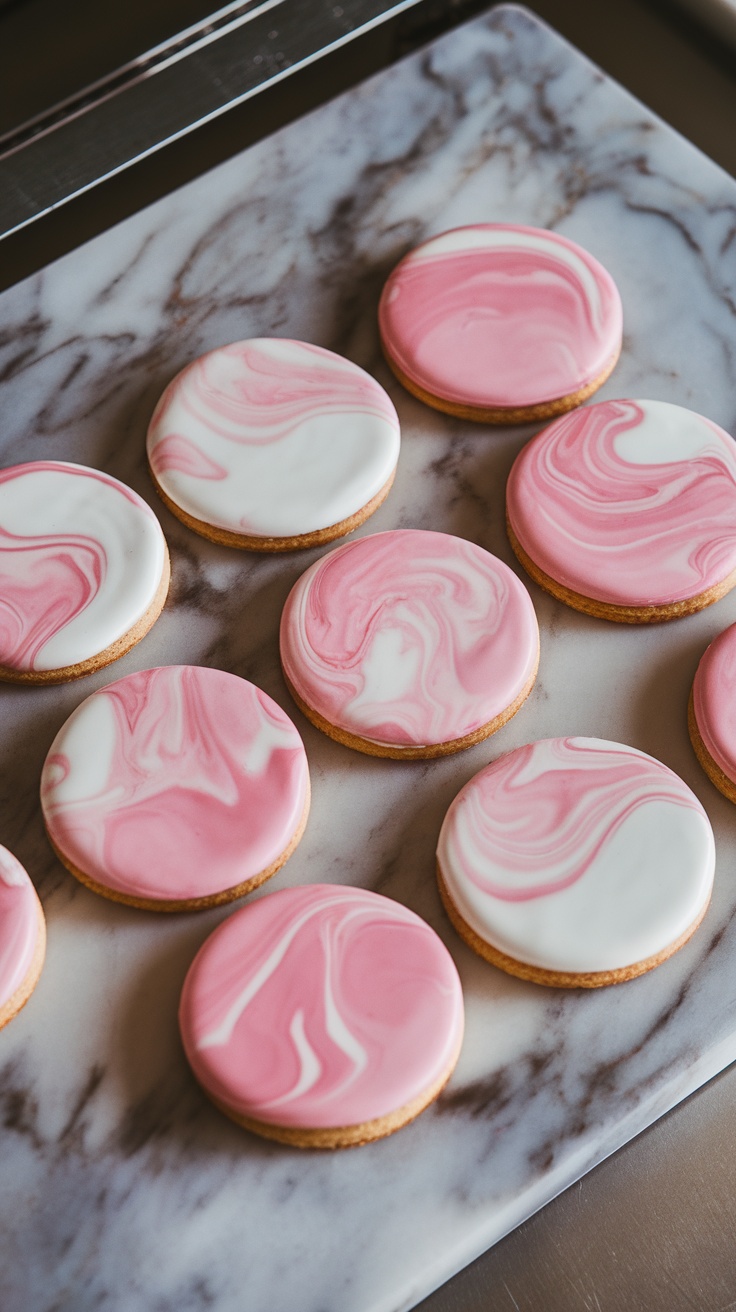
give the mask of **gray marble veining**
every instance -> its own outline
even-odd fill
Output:
[[[732,808],[702,776],[687,742],[685,715],[690,680],[706,642],[736,617],[736,594],[686,621],[642,630],[604,624],[571,612],[530,586],[542,629],[541,677],[527,705],[495,738],[459,756],[435,762],[395,763],[365,758],[324,739],[295,712],[280,676],[276,638],[279,611],[292,582],[317,553],[267,559],[212,546],[191,534],[158,504],[145,472],[143,438],[153,404],[166,381],[194,354],[238,337],[273,334],[301,337],[341,351],[374,372],[396,400],[404,444],[394,491],[361,533],[401,525],[460,532],[514,564],[503,530],[504,476],[531,429],[493,431],[432,413],[402,391],[380,359],[374,313],[385,274],[412,243],[456,223],[506,219],[552,227],[582,242],[611,269],[623,295],[626,329],[625,354],[601,395],[651,396],[685,403],[736,432],[736,184],[520,8],[501,7],[156,204],[0,298],[0,436],[3,463],[50,456],[96,464],[135,486],[158,510],[172,549],[173,587],[165,612],[145,641],[114,667],[62,689],[0,689],[0,839],[26,863],[41,891],[49,923],[49,957],[40,985],[25,1011],[0,1037],[0,1262],[3,1312],[201,1312],[400,1312],[736,1056],[736,822]],[[306,838],[271,887],[318,879],[368,885],[406,902],[436,926],[456,957],[467,998],[467,1037],[457,1072],[436,1106],[391,1140],[350,1152],[301,1154],[251,1138],[221,1117],[200,1094],[183,1061],[175,1024],[179,988],[194,951],[226,911],[160,918],[107,903],[77,885],[56,862],[43,836],[36,791],[43,756],[63,718],[94,688],[137,668],[181,661],[218,665],[255,680],[292,713],[305,737],[315,790]],[[713,819],[718,845],[717,887],[708,917],[689,945],[657,971],[624,987],[588,994],[549,992],[503,976],[465,950],[443,917],[434,884],[432,855],[444,810],[460,786],[486,761],[526,740],[559,733],[588,733],[625,741],[661,757],[694,787]]]

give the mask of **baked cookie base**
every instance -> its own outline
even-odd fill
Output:
[[[628,624],[647,624],[664,622],[696,613],[719,600],[736,585],[736,570],[729,574],[724,580],[702,593],[680,601],[658,605],[628,606],[605,602],[587,597],[574,591],[550,577],[532,560],[518,540],[512,528],[507,514],[506,523],[507,533],[512,549],[525,570],[536,583],[552,596],[578,611],[593,617]]]
[[[372,741],[353,734],[331,723],[302,699],[284,673],[285,682],[295,703],[309,721],[327,736],[345,746],[371,756],[399,760],[431,759],[450,755],[470,747],[490,736],[498,730],[517,713],[531,692],[538,672],[539,651],[534,669],[528,681],[513,703],[491,721],[462,737],[437,744],[401,747]]]
[[[145,637],[161,613],[167,597],[170,583],[170,560],[167,546],[164,547],[164,563],[160,582],[151,605],[135,625],[101,652],[86,661],[47,671],[19,671],[0,665],[0,682],[39,685],[53,685],[78,679],[105,667],[123,656]]]
[[[270,1124],[242,1115],[205,1091],[217,1108],[237,1124],[261,1137],[294,1147],[308,1149],[339,1149],[359,1146],[391,1135],[418,1117],[439,1095],[449,1080],[456,1065],[460,1051],[459,1045],[447,1068],[431,1086],[416,1098],[395,1111],[381,1117],[354,1125],[313,1129]]]
[[[591,972],[568,972],[549,970],[528,964],[507,955],[487,943],[464,919],[454,903],[446,886],[441,866],[438,860],[437,865],[437,881],[442,902],[449,919],[459,935],[470,948],[487,961],[508,974],[533,983],[551,987],[568,989],[579,988],[591,989],[625,982],[644,974],[662,964],[685,944],[697,929],[704,917],[710,902],[710,898],[696,918],[678,938],[659,952],[643,960],[619,969]]]
[[[157,494],[174,516],[199,535],[218,544],[256,552],[270,553],[302,550],[327,544],[352,532],[363,524],[380,506],[387,497],[395,478],[395,469],[387,481],[371,500],[352,515],[329,527],[304,534],[284,537],[256,536],[238,533],[212,525],[191,515],[170,498],[157,480],[149,462],[149,472]]]
[[[383,353],[390,368],[404,388],[422,402],[440,411],[466,420],[495,425],[515,425],[553,419],[579,406],[599,389],[611,374],[620,356],[620,347],[612,356],[600,374],[583,388],[561,397],[526,407],[480,407],[449,400],[427,391],[405,374],[389,352],[386,344],[382,341]]]
[[[46,828],[47,837],[58,859],[79,882],[92,891],[114,902],[139,909],[167,913],[198,911],[232,902],[250,893],[273,876],[286,862],[296,849],[305,831],[310,808],[311,792],[308,784],[305,805],[298,827],[286,848],[266,869],[233,887],[207,896],[179,900],[173,899],[157,899],[135,896],[100,884],[72,862],[57,845]]]
[[[694,695],[691,689],[688,706],[688,726],[691,743],[700,765],[715,787],[731,802],[736,803],[736,783],[729,778],[711,755],[706,747],[698,726],[694,708]]]
[[[35,950],[28,970],[20,985],[5,1003],[0,1008],[0,1030],[12,1020],[26,1004],[35,988],[41,974],[45,958],[46,942],[46,927],[44,914],[40,901],[36,894],[37,908],[37,920],[38,930]]]

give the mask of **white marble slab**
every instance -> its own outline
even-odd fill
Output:
[[[24,1014],[0,1035],[0,1262],[3,1312],[201,1312],[400,1312],[736,1056],[736,813],[700,773],[686,739],[686,698],[698,657],[712,636],[736,618],[736,593],[695,618],[644,630],[593,622],[531,589],[542,627],[541,676],[529,703],[497,737],[458,757],[430,763],[391,763],[360,756],[324,739],[295,713],[280,677],[276,640],[279,609],[292,582],[316,554],[265,559],[210,546],[160,508],[144,473],[143,431],[161,386],[194,354],[238,337],[271,333],[301,337],[340,350],[377,374],[398,406],[405,440],[395,489],[363,533],[402,524],[465,534],[514,564],[503,530],[504,475],[531,430],[495,431],[439,416],[403,393],[380,360],[375,323],[377,296],[388,270],[411,243],[456,223],[506,219],[549,226],[582,242],[611,269],[622,292],[626,323],[625,355],[602,394],[661,397],[698,408],[732,432],[736,429],[736,184],[520,8],[501,7],[141,213],[0,298],[0,436],[3,462],[47,456],[91,462],[128,481],[158,509],[173,551],[173,591],[161,620],[133,653],[96,677],[58,689],[0,689],[0,838],[26,863],[41,890],[49,923],[49,961]],[[65,716],[94,688],[134,669],[178,660],[218,665],[254,679],[295,715],[307,743],[314,784],[313,814],[303,844],[271,887],[318,879],[364,884],[404,901],[437,927],[457,959],[467,997],[467,1038],[456,1075],[436,1106],[391,1140],[350,1152],[302,1154],[258,1141],[224,1120],[201,1095],[184,1064],[174,1023],[180,984],[195,949],[225,912],[161,918],[115,906],[80,888],[55,861],[43,837],[36,789],[44,753]],[[714,903],[695,939],[659,970],[631,984],[590,994],[548,992],[503,976],[466,951],[443,918],[434,884],[433,853],[445,807],[470,775],[500,752],[537,737],[563,733],[611,736],[649,751],[677,770],[703,799],[717,831],[718,865]]]

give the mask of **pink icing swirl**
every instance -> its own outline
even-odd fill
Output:
[[[431,239],[407,255],[388,278],[379,306],[379,321],[384,347],[406,376],[429,393],[452,402],[490,408],[527,407],[576,393],[601,375],[621,348],[622,315],[620,298],[610,275],[586,250],[554,232],[519,225],[481,224],[451,231]]]
[[[393,530],[349,543],[325,555],[300,578],[287,599],[281,622],[281,653],[285,673],[300,697],[329,722],[363,738],[400,747],[443,743],[462,737],[494,719],[514,702],[533,676],[538,656],[538,629],[533,606],[524,586],[505,564],[471,542],[445,534],[418,530]]]
[[[544,430],[521,451],[512,468],[507,487],[507,509],[512,530],[528,556],[552,578],[586,597],[612,603],[637,606],[672,603],[697,596],[725,579],[736,567],[736,452],[732,439],[714,423],[685,409],[664,402],[619,400],[598,403],[561,418]]]
[[[153,600],[164,570],[165,545],[158,521],[144,501],[124,484],[99,471],[63,462],[37,460],[0,471],[0,665],[17,672],[44,671],[91,659],[129,631],[142,617]]]
[[[20,987],[28,974],[36,951],[39,929],[39,903],[33,884],[23,866],[6,848],[0,846],[0,1009],[8,1002]]]
[[[98,592],[106,571],[106,556],[102,544],[84,536],[58,533],[25,538],[11,534],[0,526],[0,664],[16,671],[33,671],[40,652],[51,637],[82,613]]]
[[[285,890],[257,900],[230,917],[205,942],[189,970],[181,996],[180,1021],[185,1052],[197,1078],[212,1096],[237,1113],[271,1124],[313,1128],[358,1125],[400,1109],[425,1092],[451,1068],[459,1050],[463,1029],[462,991],[454,962],[435,932],[412,911],[378,894],[351,887],[313,885]]]
[[[41,787],[43,811],[49,834],[60,851],[97,883],[128,895],[154,900],[175,901],[209,896],[232,888],[262,872],[282,854],[297,830],[308,801],[308,768],[303,744],[293,723],[272,699],[249,682],[220,670],[175,665],[132,674],[96,692],[78,707],[56,737],[44,765]]]
[[[228,471],[200,449],[191,439],[184,435],[172,433],[161,438],[154,449],[151,463],[155,474],[159,476],[170,470],[176,470],[198,479],[218,481],[228,478]]]
[[[457,795],[443,822],[437,852],[441,878],[456,909],[481,940],[511,958],[546,970],[579,973],[614,970],[649,961],[671,950],[701,918],[711,895],[715,860],[713,833],[703,808],[685,783],[661,762],[625,745],[587,738],[563,738],[538,741],[513,751],[479,772]]]
[[[736,781],[736,623],[721,633],[708,647],[700,660],[693,685],[693,707],[698,729],[706,749],[715,762],[730,780]]]
[[[152,417],[150,442],[154,472],[159,473],[177,465],[168,450],[160,451],[166,425],[165,418],[174,392],[187,414],[205,429],[243,446],[256,446],[278,442],[314,415],[368,412],[395,423],[395,410],[386,393],[369,374],[336,354],[314,345],[285,339],[251,339],[221,347],[195,360],[168,385]],[[280,346],[294,350],[288,361],[288,369],[274,349]]]
[[[163,491],[177,506],[207,523],[250,536],[287,536],[333,526],[360,510],[384,487],[395,469],[399,444],[399,421],[388,395],[368,373],[341,356],[308,343],[276,338],[246,340],[216,349],[189,364],[168,386],[154,412],[147,438],[150,466]]]
[[[473,778],[455,801],[447,823],[454,830],[453,861],[461,864],[464,877],[490,896],[511,902],[524,902],[557,893],[571,886],[587,873],[606,844],[635,810],[660,800],[703,813],[699,801],[673,772],[650,756],[594,740],[566,738],[528,744],[499,759]],[[504,871],[514,882],[501,882],[483,862],[483,854],[492,855],[492,868]]]

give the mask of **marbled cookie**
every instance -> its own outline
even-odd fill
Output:
[[[503,756],[472,778],[451,804],[442,827],[437,854],[440,891],[451,921],[461,936],[479,954],[508,973],[546,986],[590,988],[627,981],[659,965],[687,941],[703,918],[711,896],[715,856],[713,833],[704,809],[686,784],[661,762],[628,746],[591,738],[559,738],[532,743]]]
[[[6,848],[0,846],[0,1029],[10,1022],[27,1002],[39,979],[44,962],[46,939],[45,920],[42,907],[30,878],[22,865]]]
[[[460,982],[452,958],[435,932],[411,910],[387,898],[358,888],[312,884],[261,897],[230,917],[204,942],[187,975],[181,998],[180,1023],[185,1052],[197,1079],[215,1104],[235,1121],[260,1135],[300,1147],[335,1148],[360,1144],[391,1134],[419,1114],[440,1092],[457,1062],[463,1034],[463,1006]]]
[[[386,497],[393,481],[399,453],[399,422],[393,405],[383,388],[361,368],[333,352],[300,341],[262,338],[238,342],[209,352],[185,368],[167,387],[153,415],[147,438],[149,464],[156,488],[169,509],[196,532],[219,543],[259,551],[280,551],[317,546],[349,533],[371,515]]]
[[[169,558],[165,540],[157,519],[143,499],[122,483],[101,471],[64,462],[38,461],[0,470],[0,680],[29,683],[57,683],[90,673],[121,657],[146,634],[164,606],[169,584]]]
[[[46,759],[41,780],[42,807],[48,834],[59,858],[79,880],[106,897],[137,907],[163,911],[187,911],[230,901],[251,891],[279,869],[298,844],[306,823],[310,796],[307,760],[301,739],[290,719],[272,699],[248,681],[216,669],[174,665],[132,674],[94,693],[77,708],[58,733]]]
[[[496,731],[519,709],[532,688],[539,660],[539,633],[534,609],[524,585],[503,562],[469,541],[442,533],[419,530],[392,530],[340,546],[317,561],[299,579],[286,600],[281,623],[281,654],[285,677],[299,708],[318,728],[337,741],[372,755],[405,759],[446,755],[470,746]]]
[[[703,655],[697,669],[689,702],[688,717],[690,737],[699,762],[717,788],[732,802],[736,802],[736,623],[724,631],[712,642]]]
[[[507,484],[507,525],[512,548],[533,579],[555,597],[592,616],[627,623],[657,622],[690,614],[718,600],[736,584],[736,447],[732,438],[711,421],[684,408],[661,401],[611,400],[592,405],[555,421],[523,448],[513,465]]]
[[[472,420],[493,423],[519,423],[549,418],[575,407],[600,387],[617,363],[622,341],[622,312],[619,294],[610,275],[592,255],[570,240],[551,231],[513,224],[479,224],[448,231],[423,243],[404,258],[388,278],[379,305],[379,324],[384,351],[390,366],[407,389],[433,407]]]

